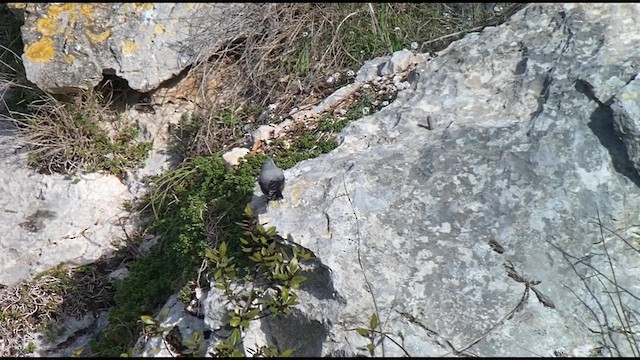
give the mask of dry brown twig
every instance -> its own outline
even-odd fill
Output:
[[[86,267],[72,268],[67,266],[57,267],[53,270],[39,275],[33,278],[0,290],[0,356],[11,356],[24,355],[24,348],[35,333],[43,333],[47,336],[54,337],[59,320],[69,317],[79,319],[90,311],[107,307],[113,295],[113,290],[107,279],[107,274],[113,270],[111,266],[106,266],[100,272],[100,264],[96,264]]]

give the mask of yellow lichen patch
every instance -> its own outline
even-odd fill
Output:
[[[92,42],[96,43],[100,43],[105,41],[110,35],[110,31],[108,30],[103,32],[99,34],[95,34],[89,30],[85,30],[86,35],[89,37]]]
[[[89,19],[93,19],[93,14],[95,9],[95,5],[91,4],[82,4],[80,7],[80,13],[84,18]]]
[[[50,62],[54,55],[53,40],[49,37],[45,36],[35,43],[27,46],[25,50],[25,55],[27,59],[33,62]]]
[[[154,27],[154,33],[155,35],[159,35],[165,33],[166,30],[165,30],[164,26],[160,24],[156,24]]]
[[[137,50],[138,46],[136,42],[134,41],[126,41],[122,43],[122,53],[126,55],[134,53]]]
[[[640,94],[636,93],[638,92],[627,92],[629,91],[622,93],[621,96],[623,100],[634,99],[636,99],[640,97]]]
[[[58,5],[52,5],[48,6],[47,11],[48,16],[54,19],[57,19],[60,13],[63,12],[68,12],[74,9],[74,4],[70,3],[65,4],[60,6]]]
[[[32,13],[36,11],[36,6],[35,8],[36,3],[7,3],[7,7],[10,9],[16,10],[20,10],[24,11],[28,13]]]
[[[151,10],[154,9],[154,4],[152,3],[134,3],[134,6],[139,9],[147,10]]]
[[[292,194],[294,198],[299,198],[300,196],[300,186],[298,185],[296,186],[295,186],[292,192],[294,194]]]
[[[70,64],[71,63],[75,60],[75,56],[71,54],[69,54],[65,56],[65,60]]]
[[[10,8],[18,10],[23,10],[27,8],[27,3],[7,3],[7,6]]]
[[[62,24],[58,21],[61,13],[65,13],[69,15],[65,24],[67,28],[73,28],[78,16],[77,4],[67,3],[63,5],[49,5],[47,8],[47,13],[36,23],[36,30],[40,31],[44,35],[53,36],[63,32],[61,28]]]
[[[48,36],[53,36],[58,34],[61,32],[60,25],[56,19],[44,18],[40,18],[36,23],[36,30],[42,34]]]

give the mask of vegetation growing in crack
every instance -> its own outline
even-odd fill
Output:
[[[271,315],[280,316],[290,315],[292,307],[298,304],[296,291],[306,279],[302,274],[301,263],[311,259],[312,255],[305,250],[295,245],[289,247],[281,245],[276,239],[276,227],[265,228],[259,224],[254,216],[252,207],[249,203],[245,209],[246,219],[243,224],[245,230],[240,240],[243,252],[253,264],[248,266],[246,270],[240,271],[234,258],[227,251],[227,242],[222,242],[218,248],[207,251],[207,259],[213,265],[212,272],[216,288],[220,289],[233,306],[233,310],[229,314],[226,328],[232,332],[227,341],[216,343],[215,356],[238,356],[244,354],[236,348],[242,341],[244,332],[249,326],[250,321]],[[266,347],[253,349],[254,353],[268,353],[275,356],[289,356],[292,352],[291,348],[281,352],[277,349]],[[243,279],[238,275],[246,273]]]
[[[242,217],[244,206],[251,198],[255,183],[255,178],[264,157],[253,157],[236,169],[229,169],[220,156],[198,157],[166,173],[151,179],[151,189],[138,206],[147,223],[148,231],[159,236],[157,244],[152,247],[147,255],[130,264],[130,275],[118,285],[115,298],[116,304],[110,310],[110,324],[118,324],[105,330],[94,343],[94,351],[99,355],[118,356],[134,343],[140,330],[138,320],[141,314],[153,314],[170,294],[180,290],[196,273],[208,248],[217,246],[218,242],[225,241],[231,244],[237,244],[243,228],[236,224]],[[239,244],[233,250],[239,253]]]
[[[49,95],[29,105],[30,112],[22,115],[18,122],[30,146],[28,164],[47,174],[55,173],[70,174],[103,170],[121,177],[126,169],[139,166],[146,158],[151,148],[151,142],[137,142],[138,130],[134,125],[124,123],[119,116],[102,101],[102,96],[97,93],[90,91],[76,96],[70,101],[61,101]]]
[[[523,6],[519,4],[496,4],[490,7],[485,4],[445,4],[353,3],[301,4],[267,4],[260,8],[263,20],[256,24],[254,34],[247,36],[242,42],[234,41],[222,48],[212,46],[209,38],[205,35],[202,39],[202,59],[192,71],[203,72],[207,78],[222,73],[221,81],[229,89],[227,99],[217,99],[231,104],[239,99],[263,109],[274,104],[274,118],[286,117],[290,109],[316,103],[344,84],[347,79],[343,76],[339,81],[326,81],[332,74],[358,70],[366,60],[386,55],[401,49],[412,49],[418,52],[433,52],[441,49],[470,31],[476,31],[487,25],[497,25]]]
[[[190,70],[200,78],[216,78],[218,83],[226,85],[212,98],[205,98],[201,110],[185,119],[178,128],[190,135],[178,146],[185,158],[211,155],[225,147],[230,148],[243,143],[242,135],[263,125],[281,122],[294,110],[315,105],[337,89],[354,79],[353,75],[367,60],[406,48],[420,53],[439,50],[468,32],[501,22],[520,8],[522,4],[499,4],[490,8],[484,4],[337,4],[266,4],[261,8],[263,21],[256,25],[256,34],[232,42],[225,46],[212,48],[205,33],[201,40],[203,50],[199,57],[200,61]],[[395,94],[389,99],[371,99],[370,113],[392,101]],[[313,128],[313,124],[296,124],[300,127],[293,136]],[[231,118],[222,114],[235,114],[236,123],[230,124],[220,120]],[[202,94],[208,94],[206,84],[200,84]],[[345,114],[323,114],[340,117]]]
[[[152,188],[139,205],[142,215],[146,217],[148,232],[159,235],[158,243],[152,247],[149,253],[130,264],[130,274],[117,287],[114,306],[110,309],[110,324],[119,324],[106,329],[93,344],[94,351],[99,355],[118,356],[134,343],[140,330],[139,318],[141,314],[153,314],[169,295],[179,291],[196,276],[202,261],[211,249],[215,249],[224,241],[227,245],[227,252],[234,255],[241,277],[247,274],[252,261],[246,256],[242,256],[241,238],[246,230],[242,224],[245,219],[245,205],[249,202],[254,191],[255,179],[264,160],[264,155],[248,157],[238,168],[232,169],[227,166],[220,156],[197,157],[175,169],[152,179]],[[314,153],[307,152],[310,158]]]

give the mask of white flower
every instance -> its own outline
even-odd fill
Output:
[[[366,107],[362,108],[362,112],[364,116],[365,114],[365,116],[369,114],[370,113],[370,109],[369,107]]]
[[[348,77],[352,77],[355,76],[355,72],[352,70],[347,70],[346,74]]]
[[[410,45],[413,50],[416,50],[418,47],[418,43],[416,42],[412,42],[411,45]]]

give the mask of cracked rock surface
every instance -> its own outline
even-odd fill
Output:
[[[132,196],[127,187],[114,176],[95,173],[79,176],[75,181],[58,174],[46,175],[37,173],[26,165],[26,154],[13,125],[6,121],[0,121],[0,167],[5,177],[0,183],[0,275],[0,284],[10,286],[39,272],[52,268],[62,262],[73,265],[82,265],[94,262],[102,256],[113,252],[115,248],[111,243],[125,236],[118,221],[129,213],[122,209],[124,200],[130,200]]]
[[[301,289],[299,311],[286,321],[265,318],[250,331],[265,333],[265,342],[291,348],[300,356],[350,355],[368,342],[353,330],[367,325],[376,303],[384,332],[404,335],[404,349],[413,356],[440,356],[450,354],[472,354],[480,356],[635,355],[623,330],[637,330],[633,318],[640,308],[639,257],[636,232],[640,207],[640,179],[613,124],[614,114],[607,101],[633,80],[640,65],[640,35],[639,4],[531,4],[513,16],[507,23],[465,36],[418,69],[420,75],[414,88],[400,92],[395,102],[378,113],[352,123],[342,133],[342,144],[333,152],[298,164],[284,173],[287,179],[283,202],[258,209],[261,221],[277,227],[282,236],[310,250],[319,258],[330,281],[311,283]],[[386,340],[384,345],[386,356],[404,356],[401,348]],[[621,321],[620,304],[628,310],[629,322]],[[255,206],[260,205],[256,186]],[[305,332],[314,336],[293,336]]]
[[[104,75],[115,75],[126,80],[131,88],[144,93],[156,89],[164,81],[172,78],[194,62],[205,43],[217,46],[238,36],[246,35],[243,29],[251,28],[250,15],[261,9],[260,5],[246,4],[150,3],[53,3],[12,3],[11,7],[24,15],[25,24],[22,28],[22,36],[25,44],[24,65],[28,79],[42,89],[54,93],[71,92],[75,89],[89,89],[98,84]],[[206,38],[206,42],[193,41]]]

